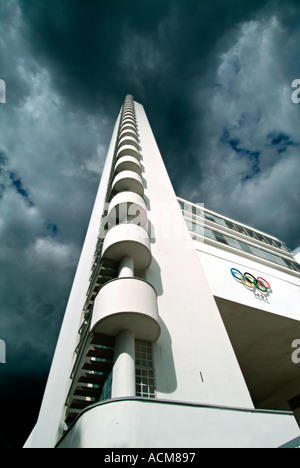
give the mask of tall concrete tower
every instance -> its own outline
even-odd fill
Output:
[[[197,250],[171,183],[142,105],[128,95],[117,118],[94,207],[65,314],[37,423],[24,447],[68,447],[73,448],[102,447],[155,447],[278,446],[300,434],[298,425],[289,411],[260,410],[256,408]]]

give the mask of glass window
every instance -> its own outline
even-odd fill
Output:
[[[274,246],[274,245],[271,239],[265,236],[264,237],[265,242],[272,246]]]
[[[228,244],[233,247],[236,248],[240,249],[240,247],[237,241],[234,239],[230,237],[226,236],[224,236]]]
[[[205,212],[204,215],[206,219],[211,221],[214,222],[215,222],[215,220],[213,216]]]
[[[236,228],[238,231],[239,232],[243,234],[247,235],[247,234],[246,230],[242,227],[237,225]]]
[[[251,237],[255,239],[258,239],[255,233],[252,231],[248,229],[246,229],[247,234]]]
[[[139,396],[149,398],[155,398],[155,387],[154,374],[152,352],[152,347],[151,343],[144,341],[136,340],[135,345],[136,369],[136,396]]]
[[[269,253],[263,250],[264,251],[262,251],[264,255],[267,259],[268,260],[272,262],[275,262],[276,263],[273,256]]]
[[[281,245],[281,249],[285,251],[290,253],[291,252],[287,245],[283,243]]]
[[[239,243],[241,247],[244,251],[248,253],[253,254],[253,253],[248,245],[243,242],[239,241]]]
[[[273,241],[277,248],[281,249],[282,246],[280,242],[273,240]]]
[[[204,228],[204,236],[211,239],[214,239],[212,232],[212,231],[206,228]]]
[[[213,233],[217,241],[223,243],[223,244],[227,244],[227,242],[224,236],[224,235],[221,234],[221,233],[214,231],[213,232]]]
[[[226,220],[225,222],[228,228],[233,230],[237,231],[236,226],[231,222]]]
[[[286,266],[284,262],[279,256],[272,254],[272,255],[274,258],[277,264],[278,263],[279,265]]]
[[[260,234],[256,233],[257,238],[262,242],[266,242],[265,241],[264,237]]]
[[[178,201],[180,206],[183,211],[184,207],[184,202],[179,200],[180,201]]]
[[[284,261],[290,269],[291,269],[295,271],[300,271],[300,265],[295,263],[296,262],[289,261],[291,260],[284,259]]]
[[[215,216],[214,219],[215,217],[215,222],[223,226],[226,226],[226,224],[224,220],[220,218]]]
[[[300,272],[300,264],[299,264],[295,262],[293,262],[293,263],[295,270],[298,270],[296,271]]]
[[[261,258],[265,258],[262,252],[257,248],[251,245],[251,249],[253,253],[257,256]]]
[[[112,371],[111,371],[106,380],[103,386],[103,389],[100,397],[100,401],[101,401],[112,398],[111,397],[112,383]]]

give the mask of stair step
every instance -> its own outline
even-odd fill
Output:
[[[91,348],[90,348],[87,354],[88,357],[102,358],[107,360],[112,361],[113,357],[113,350],[111,349],[97,347],[93,347]]]
[[[78,382],[80,383],[93,384],[97,384],[99,385],[104,384],[105,380],[106,382],[107,374],[93,374],[85,373],[79,378]]]
[[[114,344],[115,338],[107,335],[99,334],[94,334],[91,340],[91,344],[94,345],[100,345],[107,346],[113,348],[114,346]]]
[[[86,400],[74,399],[71,404],[70,407],[70,409],[77,409],[81,410],[86,408],[86,407],[91,405],[91,404],[95,403],[95,400],[93,401]]]
[[[111,363],[106,361],[91,361],[89,360],[84,363],[83,368],[84,370],[100,372],[105,372],[109,371],[111,367]]]
[[[98,387],[78,386],[75,391],[74,394],[74,396],[92,397],[96,399],[99,399],[101,395],[103,387],[103,386]]]

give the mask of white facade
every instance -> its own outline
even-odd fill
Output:
[[[265,245],[258,237],[252,238],[210,218],[213,214],[206,209],[196,214],[196,206],[176,198],[142,105],[127,96],[116,123],[94,208],[63,323],[37,424],[27,442],[26,447],[66,447],[73,448],[108,447],[278,447],[300,435],[300,431],[291,409],[296,409],[300,391],[299,366],[292,361],[292,341],[300,337],[300,274],[288,249],[273,237],[274,245]],[[270,291],[261,279],[256,285],[267,292],[259,290],[246,272],[265,279],[270,285]],[[231,267],[241,271],[244,284],[232,275]],[[252,245],[251,253],[242,249],[235,239]],[[233,239],[230,244],[220,241],[222,233]],[[218,239],[206,237],[210,231],[219,233]]]

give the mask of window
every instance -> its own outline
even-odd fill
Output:
[[[260,240],[261,242],[265,242],[265,238],[261,235],[257,233],[256,235],[259,241]]]
[[[112,371],[111,371],[106,380],[103,386],[103,389],[101,394],[100,401],[101,401],[112,398],[111,397],[112,381]]]
[[[288,268],[292,269],[292,270],[300,272],[300,265],[295,263],[296,262],[289,261],[291,260],[284,259],[284,262],[287,264]]]
[[[272,262],[276,263],[272,255],[267,252],[263,250],[264,251],[262,251],[267,260],[271,261]]]
[[[204,215],[206,219],[210,221],[215,222],[215,218],[211,215],[205,212]]]
[[[214,238],[212,232],[213,231],[208,230],[210,229],[204,228],[204,236],[206,237],[214,240]]]
[[[239,232],[243,234],[247,235],[247,234],[246,230],[242,227],[237,225],[236,228],[238,231]]]
[[[246,229],[247,234],[251,237],[257,240],[258,239],[255,233],[252,231],[248,229]]]
[[[136,362],[136,396],[139,396],[149,398],[155,398],[155,389],[154,372],[152,352],[152,347],[151,343],[144,341],[136,340],[135,344]]]
[[[224,220],[220,218],[215,216],[214,219],[215,217],[215,222],[223,226],[226,226],[226,224]]]
[[[230,244],[230,246],[238,249],[242,249],[241,248],[236,240],[230,237],[226,236],[224,236],[229,246]]]
[[[224,244],[228,244],[225,238],[222,234],[215,231],[213,231],[213,233],[217,241],[222,243]]]
[[[239,241],[239,243],[242,249],[243,250],[248,253],[253,254],[253,253],[248,245],[243,242]]]
[[[254,254],[259,257],[264,259],[265,258],[262,252],[257,248],[251,245],[251,249]]]
[[[276,262],[277,263],[283,266],[286,266],[283,260],[279,256],[272,254],[272,255],[274,258]]]
[[[235,225],[233,223],[226,220],[225,222],[228,228],[233,230],[236,231],[237,231],[237,229]]]

